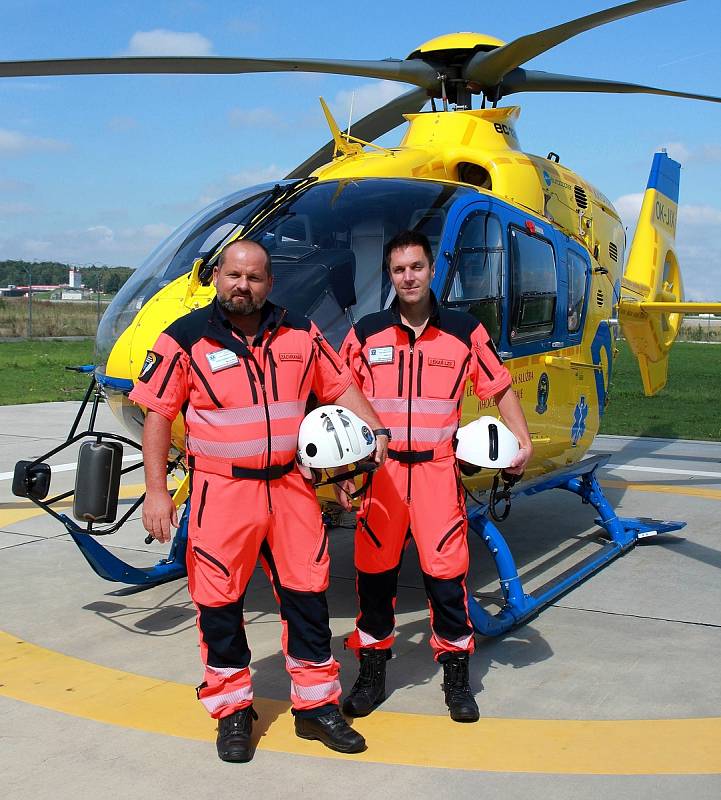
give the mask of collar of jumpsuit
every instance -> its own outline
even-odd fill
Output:
[[[251,344],[256,347],[261,345],[266,331],[271,332],[277,328],[281,321],[285,310],[267,299],[261,309],[261,314],[259,326]],[[248,338],[236,327],[232,323],[218,301],[217,296],[213,301],[213,305],[207,326],[210,338],[218,338],[215,334],[219,329],[226,332],[231,332],[243,342],[247,344]]]
[[[431,289],[430,294],[430,312],[426,328],[432,325],[436,327],[440,327],[440,306],[434,293]],[[413,333],[412,329],[404,323],[401,317],[399,298],[396,296],[389,307],[394,323],[410,333]]]

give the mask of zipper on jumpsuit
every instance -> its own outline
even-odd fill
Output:
[[[413,367],[415,339],[415,333],[411,330],[408,331],[409,340],[408,391],[408,407],[407,434],[408,450],[410,451],[412,442],[411,437],[412,421],[411,423],[412,409],[413,375]],[[411,501],[412,468],[412,464],[408,462],[407,493],[407,503]]]
[[[271,427],[264,372],[254,355],[250,347],[248,347],[248,353],[250,358],[255,366],[262,394],[266,423],[267,438],[266,471],[270,469],[270,462],[272,442]],[[281,319],[268,337],[263,348],[263,358],[264,364],[267,359],[269,346],[280,325]],[[269,515],[273,513],[270,484],[270,480],[267,476],[265,480]]]

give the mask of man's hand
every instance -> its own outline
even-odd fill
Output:
[[[169,542],[171,538],[170,531],[170,526],[178,528],[177,510],[169,492],[165,491],[148,491],[143,506],[142,518],[144,527],[151,536],[161,543]]]
[[[376,447],[374,455],[374,459],[380,468],[385,462],[387,457],[389,441],[388,437],[384,435],[376,436]]]
[[[356,489],[353,479],[346,479],[346,480],[333,484],[333,488],[338,504],[347,512],[352,511],[352,500],[350,496]]]
[[[515,475],[522,475],[533,454],[533,449],[531,443],[525,446],[521,446],[518,452],[512,461],[509,467],[505,468],[505,471]]]

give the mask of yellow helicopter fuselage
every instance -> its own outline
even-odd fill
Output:
[[[503,319],[505,347],[499,347],[513,376],[513,387],[523,407],[534,442],[534,456],[527,475],[539,475],[582,459],[597,434],[607,398],[615,351],[613,321],[617,314],[625,248],[625,233],[616,210],[602,193],[562,165],[552,153],[545,158],[522,152],[515,127],[520,111],[517,106],[469,111],[433,112],[408,115],[408,132],[397,148],[367,150],[350,136],[336,136],[336,157],[313,174],[319,184],[334,180],[340,186],[367,178],[397,178],[462,183],[471,176],[479,203],[487,201],[494,212],[512,215],[513,235],[553,242],[558,302],[570,303],[570,250],[585,263],[582,309],[572,320],[572,308],[560,310],[549,334],[529,341],[518,335],[507,312]],[[214,288],[199,279],[200,261],[159,291],[142,306],[131,324],[117,340],[104,369],[115,378],[134,380],[160,332],[178,317],[213,300]],[[462,424],[482,414],[496,414],[492,400],[479,401],[468,389],[462,412]],[[114,412],[126,422],[138,413],[121,392],[108,397]],[[513,290],[514,267],[508,254],[504,256],[504,291]],[[173,427],[173,445],[182,451],[184,444],[184,423],[179,417]],[[235,235],[245,236],[275,212],[273,206]],[[445,260],[449,276],[453,270],[454,252],[447,250],[437,252],[437,264]],[[470,485],[486,485],[489,479],[484,475],[470,479]]]

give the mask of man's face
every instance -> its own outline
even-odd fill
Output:
[[[418,245],[413,245],[396,249],[390,252],[388,266],[390,277],[400,302],[409,305],[413,305],[426,301],[429,295],[431,282],[434,274],[434,267],[430,264],[422,247]]]
[[[246,316],[252,314],[261,309],[272,287],[272,277],[267,274],[265,263],[265,254],[260,248],[248,243],[238,243],[231,246],[226,250],[222,267],[214,267],[214,282],[219,303],[228,314]]]

